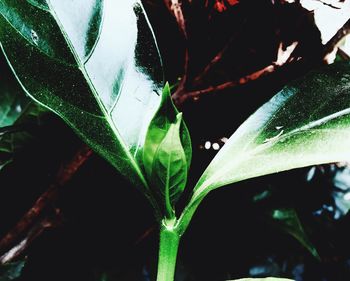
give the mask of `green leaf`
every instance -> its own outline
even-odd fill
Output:
[[[168,217],[174,216],[174,206],[182,193],[186,185],[188,172],[192,154],[191,142],[188,130],[182,119],[182,114],[178,112],[171,100],[169,85],[166,84],[163,91],[162,101],[160,107],[153,117],[147,132],[146,138],[143,151],[143,162],[146,173],[152,189]]]
[[[150,120],[160,102],[163,74],[158,51],[153,34],[140,2],[136,0],[115,1],[111,0],[54,0],[40,1],[0,0],[0,37],[1,47],[23,87],[32,98],[49,108],[60,116],[95,150],[138,186],[143,188],[149,198],[148,185],[141,169],[142,156],[140,152]]]
[[[12,153],[25,145],[32,136],[31,132],[27,131],[26,128],[30,128],[34,126],[39,125],[42,121],[43,116],[49,111],[40,105],[29,100],[26,106],[17,117],[14,121],[13,126],[4,127],[1,129],[2,131],[0,134],[0,153]]]
[[[40,124],[43,117],[47,112],[47,109],[29,100],[29,102],[18,117],[14,122],[13,126],[9,126],[2,128],[2,132],[0,134],[0,170],[10,163],[12,162],[14,155],[18,152],[31,141],[32,141],[34,137],[32,133],[25,128],[31,128]]]
[[[267,278],[247,278],[231,280],[232,281],[294,281],[291,279],[279,278],[269,277]]]
[[[13,125],[22,112],[30,101],[30,100],[25,94],[11,71],[8,67],[5,59],[1,53],[0,56],[1,77],[0,82],[0,128]]]
[[[179,133],[182,120],[182,114],[179,113],[175,124],[171,124],[166,135],[158,147],[153,161],[151,178],[157,193],[161,196],[165,203],[165,207],[168,214],[172,216],[175,203],[176,203],[185,188],[187,179],[188,167],[185,154],[181,142]]]
[[[25,96],[23,92],[20,92],[20,94],[13,93],[5,90],[4,91],[2,85],[0,85],[0,127],[4,127],[12,125],[17,119],[21,114],[23,109],[27,104],[30,100]],[[1,84],[3,84],[2,82],[1,80]]]
[[[33,103],[30,98],[26,96],[23,90],[14,76],[5,59],[1,53],[0,55],[1,76],[0,85],[0,170],[12,161],[13,154],[26,144],[31,137],[29,133],[23,130],[25,125],[37,124],[40,117],[44,111],[42,107]]]
[[[212,189],[246,179],[291,169],[319,164],[339,161],[349,159],[350,153],[349,141],[350,133],[350,84],[349,63],[330,66],[310,73],[300,80],[293,82],[279,93],[250,117],[247,121],[242,124],[212,161],[203,175],[195,191],[201,192],[207,189]]]
[[[20,261],[16,262],[10,263],[0,266],[0,281],[7,281],[14,280],[20,277],[22,273],[22,271],[25,265],[26,261]]]
[[[297,240],[316,258],[320,260],[320,258],[316,249],[307,236],[296,212],[294,208],[282,208],[280,209],[276,209],[271,212],[270,216],[272,219],[272,223],[278,228],[293,236]]]
[[[184,226],[188,224],[189,220],[200,202],[208,192],[219,187],[247,179],[278,172],[317,164],[341,161],[350,159],[350,149],[349,145],[350,133],[350,67],[348,63],[342,63],[328,66],[316,71],[311,72],[301,79],[293,82],[287,86],[243,123],[214,158],[205,171],[194,189],[193,195],[188,207],[185,211],[183,220]]]

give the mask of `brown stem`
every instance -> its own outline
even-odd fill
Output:
[[[187,32],[186,23],[182,7],[182,0],[164,0],[166,6],[171,13],[175,16],[177,23],[186,43],[187,43],[188,37]],[[174,94],[175,96],[180,95],[185,91],[185,86],[187,82],[189,63],[189,52],[187,46],[186,47],[184,57],[184,65],[183,74],[181,78],[180,82]]]
[[[145,240],[158,229],[158,225],[154,225],[150,227],[145,230],[136,240],[134,244],[136,246],[143,242]]]
[[[233,41],[235,41],[240,34],[244,31],[245,23],[247,22],[244,22],[242,26],[239,30],[237,30],[235,34],[234,33],[226,44],[213,58],[203,70],[203,71],[198,74],[193,80],[192,85],[196,86],[203,81],[203,79],[217,63],[221,61],[224,55],[227,51],[231,45]]]
[[[39,236],[46,230],[51,228],[56,227],[61,224],[62,220],[60,216],[59,211],[57,211],[54,217],[49,216],[42,219],[38,222],[32,226],[28,233],[18,244],[14,246],[0,257],[0,265],[13,261],[24,253],[34,240]]]
[[[211,93],[216,92],[225,91],[223,90],[231,89],[237,86],[242,85],[266,75],[275,71],[279,66],[274,64],[272,64],[260,70],[248,75],[241,78],[237,80],[231,81],[226,82],[218,85],[212,86],[209,87],[205,89],[188,92],[184,95],[181,95],[177,96],[173,95],[173,99],[176,105],[180,107],[186,100],[190,98],[195,99],[202,95]]]
[[[218,62],[220,62],[223,56],[228,49],[230,45],[233,40],[233,38],[232,37],[226,45],[225,45],[223,49],[219,51],[216,55],[208,64],[203,70],[202,72],[197,75],[197,77],[195,77],[192,84],[195,86],[199,84],[199,83],[203,81],[203,79]]]
[[[182,1],[180,0],[164,0],[165,4],[168,9],[175,17],[179,27],[181,31],[185,38],[186,40],[187,38],[187,33],[185,19],[181,5],[182,5]]]
[[[323,59],[325,60],[327,56],[333,52],[338,46],[340,42],[346,35],[350,34],[350,20],[348,20],[343,26],[342,28],[338,30],[338,31],[327,43],[324,47],[323,50]]]
[[[48,190],[39,197],[35,203],[12,229],[1,239],[0,244],[0,253],[6,251],[18,241],[22,236],[23,238],[25,232],[29,230],[42,215],[44,210],[57,198],[60,188],[66,184],[73,176],[76,172],[86,161],[92,154],[92,150],[84,144],[74,156],[72,160],[61,168],[58,172],[53,183],[49,186]]]

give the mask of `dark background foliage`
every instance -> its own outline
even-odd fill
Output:
[[[157,231],[151,208],[145,198],[100,157],[91,153],[61,120],[49,113],[45,113],[37,120],[25,123],[15,135],[25,130],[32,136],[11,157],[13,161],[0,171],[0,211],[0,261],[4,261],[12,249],[15,254],[10,260],[15,263],[1,269],[0,281],[17,279],[22,281],[89,280],[154,280],[158,242]],[[350,31],[349,21],[327,42],[321,42],[321,32],[314,20],[314,13],[304,8],[299,1],[228,1],[210,0],[174,1],[144,0],[144,4],[155,32],[164,62],[166,79],[173,85],[173,100],[183,112],[191,133],[193,145],[193,159],[189,188],[216,153],[216,144],[220,146],[252,112],[271,97],[289,81],[302,76],[311,69],[333,61],[331,54],[337,53],[338,60],[348,60],[347,56],[337,43]],[[350,190],[350,169],[344,162],[291,171],[247,181],[224,188],[209,195],[204,201],[183,238],[179,253],[176,280],[223,280],[250,276],[254,277],[275,276],[289,277],[299,281],[342,281],[350,279],[350,252],[348,240],[350,228],[346,195]],[[319,261],[292,235],[298,227],[294,222],[283,221],[278,224],[270,215],[277,210],[293,210],[298,216],[307,236],[319,253]],[[13,77],[1,54],[1,77]],[[326,8],[335,9],[342,6],[342,1],[332,1]],[[34,205],[34,211],[30,219],[21,217]],[[19,275],[18,261],[26,261],[23,270]],[[184,206],[188,188],[178,206]],[[37,198],[46,198],[39,204]]]

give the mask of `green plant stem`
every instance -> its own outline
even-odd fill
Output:
[[[175,269],[178,249],[180,238],[180,236],[177,231],[173,227],[169,227],[165,224],[162,224],[160,231],[160,242],[159,247],[158,266],[157,281],[173,281],[174,279]]]

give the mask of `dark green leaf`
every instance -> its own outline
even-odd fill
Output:
[[[188,130],[182,119],[182,114],[178,112],[171,100],[169,85],[167,83],[164,88],[161,105],[153,118],[148,129],[145,143],[143,151],[143,161],[145,170],[154,192],[168,215],[173,214],[174,205],[182,193],[186,185],[187,179],[187,175],[190,164],[192,151],[190,138]]]
[[[5,59],[1,53],[0,55],[0,65],[1,69],[0,88],[0,128],[13,125],[22,112],[30,101],[30,100],[25,94],[11,71],[7,66]]]
[[[301,243],[312,255],[318,259],[320,259],[316,249],[307,236],[296,212],[294,208],[284,208],[282,209],[277,209],[273,210],[270,214],[273,223],[277,228],[281,229],[287,233],[291,235]]]
[[[16,262],[10,263],[0,266],[0,281],[7,281],[14,280],[20,277],[23,269],[25,265],[25,261],[20,261]]]
[[[149,196],[148,184],[141,170],[142,157],[139,153],[151,118],[160,102],[163,75],[157,47],[151,30],[140,2],[136,0],[117,1],[111,0],[79,0],[75,1],[65,0],[36,1],[0,0],[0,35],[1,47],[22,85],[30,96],[59,115],[93,148],[138,186],[143,188]]]
[[[301,79],[294,82],[287,86],[243,123],[218,153],[205,171],[194,189],[194,193],[188,207],[185,212],[183,221],[186,226],[199,203],[209,191],[225,185],[251,178],[297,168],[324,163],[342,161],[350,159],[350,149],[349,145],[350,133],[350,65],[346,62],[325,67],[319,70],[311,72]]]
[[[26,145],[33,140],[33,136],[29,129],[40,124],[43,116],[47,113],[47,109],[31,101],[27,105],[21,112],[17,119],[12,126],[2,128],[3,132],[0,136],[0,170],[8,164],[12,162],[14,154],[18,152]]]
[[[17,119],[21,114],[23,109],[29,101],[27,97],[25,96],[23,92],[20,92],[19,94],[6,91],[2,91],[3,87],[2,88],[0,84],[0,92],[1,90],[0,97],[0,127],[3,127],[12,125]]]
[[[28,141],[28,140],[32,139],[32,135],[29,129],[40,124],[43,117],[47,112],[47,109],[31,101],[29,101],[25,108],[21,112],[21,113],[14,122],[11,126],[2,128],[3,133],[0,134],[0,152],[7,153],[12,153],[25,145]]]
[[[2,70],[0,84],[0,170],[12,161],[13,154],[16,151],[28,142],[31,137],[29,133],[25,131],[25,126],[27,126],[38,123],[39,118],[43,112],[43,107],[40,106],[33,103],[30,98],[26,96],[23,90],[14,76],[2,54],[0,54],[0,65]]]
[[[350,153],[349,143],[350,135],[350,84],[349,63],[330,66],[310,73],[300,80],[294,82],[285,88],[244,122],[215,157],[204,173],[195,190],[197,194],[228,184],[250,178],[296,168],[318,164],[340,161],[349,159]]]

